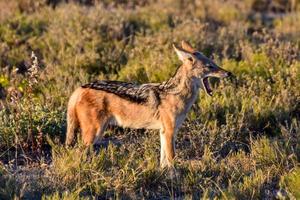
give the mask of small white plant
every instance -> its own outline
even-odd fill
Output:
[[[29,76],[29,87],[32,88],[34,84],[38,83],[38,77],[39,73],[38,75],[39,69],[38,60],[34,52],[32,51],[31,55],[32,63],[29,69],[28,68]]]

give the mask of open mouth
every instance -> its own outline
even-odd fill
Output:
[[[212,96],[212,90],[209,82],[208,77],[206,77],[202,79],[202,84],[205,91],[209,96]]]

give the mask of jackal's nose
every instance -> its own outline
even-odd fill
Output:
[[[226,77],[231,77],[232,75],[232,73],[230,72],[226,72]]]

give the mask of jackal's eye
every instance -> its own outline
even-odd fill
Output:
[[[206,63],[205,66],[205,67],[209,68],[213,68],[213,67],[210,63]]]

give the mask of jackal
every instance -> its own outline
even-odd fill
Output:
[[[67,126],[66,145],[72,145],[74,138],[76,129],[80,127],[83,141],[87,145],[93,144],[99,140],[108,125],[113,125],[137,129],[159,129],[161,146],[160,161],[161,167],[172,167],[173,159],[175,155],[175,140],[176,134],[192,105],[196,100],[200,87],[209,95],[212,95],[212,89],[209,84],[208,77],[226,78],[232,73],[226,71],[218,66],[211,60],[191,47],[187,42],[182,41],[181,48],[172,45],[175,51],[183,64],[177,70],[174,76],[162,83],[150,83],[139,85],[131,83],[116,81],[97,81],[86,84],[75,90],[71,96],[68,104],[67,115]]]

